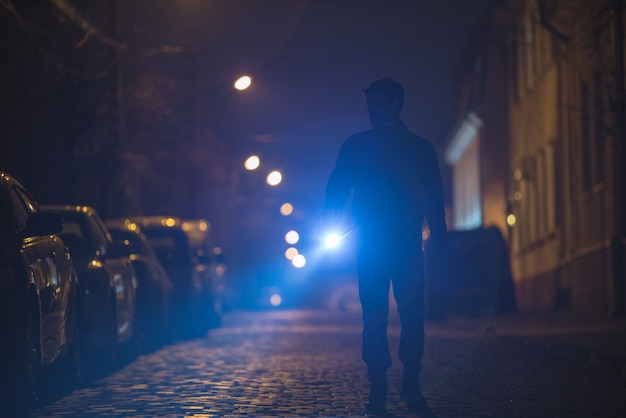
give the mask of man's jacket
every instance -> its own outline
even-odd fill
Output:
[[[363,243],[384,241],[408,244],[421,244],[423,220],[427,220],[433,242],[445,243],[446,225],[442,182],[436,155],[434,148],[429,141],[407,130],[403,125],[395,127],[383,129],[372,129],[352,135],[341,146],[335,167],[330,176],[326,188],[325,211],[329,213],[342,211],[352,193],[352,214],[360,230],[360,238]]]

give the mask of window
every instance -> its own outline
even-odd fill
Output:
[[[580,122],[580,149],[582,192],[591,192],[594,186],[601,184],[604,180],[604,136],[605,130],[603,114],[603,90],[601,74],[597,71],[594,75],[593,86],[593,91],[585,81],[580,81],[580,110],[579,114]]]
[[[584,191],[589,191],[591,187],[591,175],[590,148],[591,136],[589,118],[590,118],[589,109],[589,92],[587,87],[584,82],[581,82],[580,87],[581,91],[580,120],[580,132],[582,167],[582,186]]]
[[[540,150],[536,158],[537,164],[537,178],[536,182],[537,188],[537,194],[536,199],[538,208],[537,233],[539,239],[547,237],[547,199],[546,168],[545,154],[543,150]]]
[[[524,157],[513,176],[515,181],[513,198],[519,212],[518,221],[520,245],[522,249],[529,247],[549,237],[554,231],[556,227],[556,187],[555,154],[554,145],[551,141],[533,155]]]
[[[10,198],[13,206],[13,210],[16,218],[16,221],[20,230],[24,230],[26,227],[27,219],[29,214],[34,212],[37,210],[37,206],[35,202],[30,198],[27,192],[17,186],[13,186],[11,190],[12,192]]]
[[[97,247],[100,251],[106,251],[106,247],[109,242],[109,236],[102,222],[98,216],[94,214],[88,215],[88,221],[90,225],[90,230],[92,231],[93,235],[94,242],[96,243]]]
[[[516,103],[520,101],[521,96],[520,81],[520,74],[521,70],[519,66],[521,61],[519,56],[520,52],[519,51],[520,49],[517,42],[512,42],[510,48],[507,48],[505,53],[507,54],[507,60],[510,71],[508,71],[509,77],[509,88],[512,92],[512,95]]]
[[[556,166],[557,162],[555,156],[555,145],[551,141],[545,148],[545,200],[546,233],[550,234],[554,232],[556,228],[556,218],[557,214],[556,205],[557,200],[556,191]]]
[[[525,17],[523,31],[524,52],[525,74],[526,88],[532,88],[535,82],[536,74],[536,57],[535,59],[536,49],[535,35],[536,27],[536,14],[530,11]]]
[[[593,149],[594,167],[593,180],[595,184],[602,183],[604,179],[604,144],[605,125],[604,120],[604,107],[605,99],[603,95],[604,89],[603,79],[600,71],[596,70],[594,76],[594,122],[594,134]]]

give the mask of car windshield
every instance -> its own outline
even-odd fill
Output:
[[[70,219],[64,214],[64,223],[62,232],[58,234],[72,254],[84,254],[89,252],[89,241],[84,235],[80,224],[78,220]]]
[[[186,238],[184,233],[175,233],[176,231],[172,230],[162,231],[152,230],[154,231],[146,230],[145,233],[154,251],[159,259],[164,263],[186,263],[190,262],[190,254]]]
[[[113,228],[109,228],[109,231],[114,239],[122,241],[126,240],[131,244],[133,253],[142,255],[146,255],[148,252],[146,248],[139,235],[133,232],[130,232]]]

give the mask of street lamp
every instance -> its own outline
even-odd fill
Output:
[[[250,171],[257,169],[260,165],[260,158],[256,155],[251,155],[245,160],[244,165],[245,168]]]
[[[296,244],[299,240],[299,235],[296,230],[291,230],[287,232],[285,236],[285,241],[289,244]]]
[[[282,175],[279,170],[275,170],[270,172],[267,176],[266,180],[267,184],[271,186],[275,186],[281,183],[282,179]]]
[[[241,91],[245,90],[250,87],[252,81],[251,77],[247,76],[243,76],[236,80],[234,84],[234,88],[240,91]]]
[[[298,250],[294,247],[289,247],[285,252],[285,258],[291,261],[297,254],[298,256]]]
[[[287,202],[283,204],[282,204],[280,208],[280,213],[284,216],[288,216],[292,214],[293,212],[293,206],[291,203]]]
[[[306,260],[305,256],[301,254],[297,254],[291,261],[292,261],[292,265],[297,268],[303,268],[306,264]]]

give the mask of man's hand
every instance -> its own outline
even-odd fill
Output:
[[[432,280],[445,280],[445,271],[447,263],[447,248],[445,240],[429,240],[425,249],[425,263],[427,276]]]
[[[425,244],[425,254],[424,254],[427,295],[426,305],[427,307],[425,314],[429,319],[438,320],[444,319],[446,314],[447,296],[449,292],[447,288],[449,281],[447,271],[447,266],[450,261],[447,252],[447,248],[445,240],[435,240],[429,239]]]

